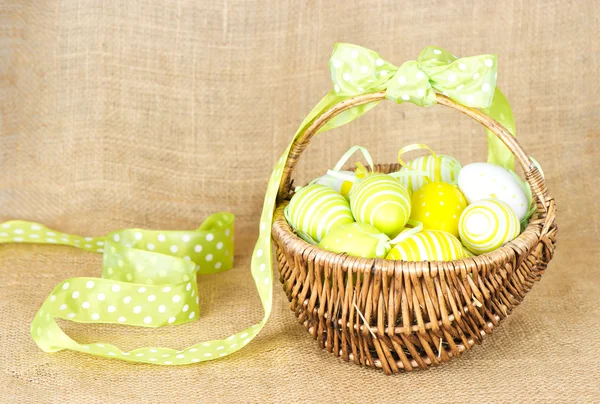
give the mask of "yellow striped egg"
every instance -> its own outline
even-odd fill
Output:
[[[466,255],[459,240],[451,234],[446,232],[434,230],[425,230],[411,236],[397,244],[392,248],[386,259],[394,260],[415,261],[447,261],[465,258]]]
[[[397,179],[386,174],[370,174],[355,184],[349,196],[352,213],[356,221],[366,223],[373,226],[390,237],[396,236],[405,226],[410,216],[411,210],[410,196],[407,190]]]
[[[480,254],[492,251],[498,248],[517,237],[520,232],[520,224],[516,215],[509,205],[499,200],[494,200],[490,199],[476,202],[468,206],[463,212],[460,218],[459,225],[459,232],[462,243],[472,252],[476,254]]]
[[[408,188],[411,192],[415,192],[425,184],[431,181],[439,181],[456,185],[461,165],[456,159],[450,156],[442,155],[433,156],[429,155],[416,158],[408,162],[400,170],[400,172],[412,170],[424,172],[428,174],[429,179],[422,175],[414,174],[404,177],[398,178],[404,186]]]
[[[340,226],[330,231],[322,240],[318,246],[330,252],[341,253],[345,253],[352,256],[367,258],[384,258],[390,250],[389,237],[382,233],[374,227],[365,223],[355,222]]]
[[[347,200],[337,192],[327,186],[318,184],[312,184],[300,189],[292,198],[286,209],[286,218],[291,226],[297,231],[305,234],[309,236],[314,240],[318,242],[331,230],[336,227],[348,223],[354,222],[354,220]]]

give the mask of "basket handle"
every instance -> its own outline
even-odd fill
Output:
[[[441,94],[436,93],[437,103],[454,109],[470,117],[484,126],[497,136],[515,156],[524,171],[526,179],[531,187],[532,193],[536,200],[537,212],[540,217],[545,217],[548,209],[548,193],[544,178],[520,145],[516,138],[503,126],[497,121],[475,108],[468,107],[460,104]],[[302,153],[306,148],[314,135],[332,118],[347,110],[357,106],[386,99],[386,91],[380,91],[359,95],[336,104],[319,116],[295,139],[284,167],[278,193],[277,200],[280,201],[289,197],[292,183],[291,175]]]

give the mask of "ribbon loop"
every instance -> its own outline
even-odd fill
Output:
[[[479,108],[486,108],[491,105],[496,85],[497,61],[496,55],[479,55],[481,56],[467,57],[458,59],[447,65],[440,65],[432,64],[430,60],[424,60],[421,64],[428,75],[432,86],[439,92],[459,103],[467,106]]]
[[[329,62],[332,80],[334,85],[334,94],[342,96],[352,96],[367,92],[379,91],[384,89],[386,84],[396,71],[397,67],[381,58],[377,52],[357,45],[342,43],[335,44],[333,52]]]

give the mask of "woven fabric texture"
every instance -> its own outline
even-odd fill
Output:
[[[236,267],[228,273],[199,277],[201,317],[199,322],[156,330],[114,326],[86,326],[63,322],[66,331],[78,341],[111,341],[124,348],[154,345],[184,347],[204,339],[222,337],[260,321],[263,312],[248,268],[268,176],[304,116],[331,86],[327,63],[334,42],[350,42],[369,47],[397,65],[416,56],[425,45],[438,45],[460,56],[493,53],[499,54],[498,85],[512,102],[520,143],[544,168],[549,189],[558,204],[558,250],[547,271],[519,308],[479,347],[438,368],[390,377],[343,361],[323,352],[296,321],[281,287],[275,283],[273,315],[262,333],[245,349],[223,360],[179,368],[131,364],[68,352],[46,354],[39,350],[29,336],[29,325],[40,304],[57,283],[71,276],[100,276],[101,257],[65,247],[0,245],[0,402],[373,402],[600,402],[600,284],[597,265],[600,260],[599,164],[600,20],[596,1],[367,1],[363,2],[252,0],[105,1],[3,0],[0,6],[0,220],[31,219],[66,232],[97,236],[122,227],[193,229],[210,213],[225,210],[236,213]],[[358,143],[368,148],[378,163],[394,163],[397,149],[418,141],[465,163],[485,160],[486,142],[483,129],[466,117],[441,106],[426,108],[385,102],[355,122],[315,138],[300,161],[295,179],[299,184],[326,171],[348,147]]]

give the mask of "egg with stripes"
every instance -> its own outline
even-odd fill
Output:
[[[336,253],[345,253],[352,256],[367,258],[385,258],[391,249],[390,238],[371,225],[365,223],[355,222],[340,226],[330,231],[320,242],[318,246],[325,250]]]
[[[426,173],[427,176],[416,174],[410,174],[406,176],[399,177],[399,181],[412,192],[419,190],[424,185],[433,181],[439,181],[451,184],[457,183],[459,173],[461,169],[461,164],[454,158],[450,156],[441,155],[429,155],[416,158],[408,162],[400,169],[400,173],[411,171],[420,171]]]
[[[467,256],[459,240],[451,234],[446,232],[433,230],[424,230],[405,239],[393,247],[385,259],[395,260],[414,261],[450,261],[464,258]]]
[[[433,182],[423,186],[412,195],[412,210],[411,219],[423,223],[424,229],[445,231],[458,238],[458,224],[460,216],[467,205],[465,198],[456,186],[442,182]]]
[[[517,237],[520,232],[520,224],[518,218],[509,205],[499,200],[483,200],[471,204],[465,209],[460,218],[459,225],[459,232],[462,243],[467,249],[476,254],[480,254],[492,251],[499,248],[503,245]]]
[[[377,173],[371,174],[360,180],[355,184],[349,196],[351,210],[353,215],[357,222],[367,223],[373,226],[385,234],[390,237],[395,237],[405,226],[410,216],[411,212],[410,196],[408,191],[397,179],[386,174]]]
[[[332,229],[345,224],[354,222],[348,201],[344,197],[334,190],[324,185],[318,184],[313,184],[302,188],[296,192],[285,209],[285,216],[289,224],[301,235],[307,236],[317,242],[321,241]]]
[[[507,204],[514,212],[521,221],[527,214],[530,204],[524,188],[523,182],[515,173],[500,166],[488,163],[479,162],[469,164],[462,168],[458,177],[458,186],[470,204],[481,200],[492,199],[500,200]]]
[[[355,182],[344,178],[336,177],[330,174],[326,174],[312,181],[312,183],[317,184],[321,184],[329,187],[333,189],[338,192],[347,199],[350,192]],[[343,177],[352,178],[356,178],[356,173],[351,171],[338,171],[345,176]]]

